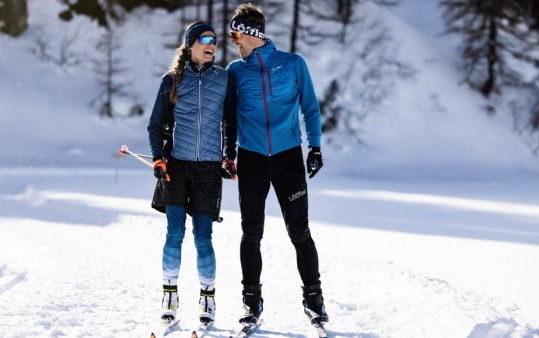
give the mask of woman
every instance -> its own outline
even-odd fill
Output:
[[[197,252],[197,264],[199,280],[201,285],[200,300],[200,321],[207,324],[215,319],[215,281],[216,263],[214,250],[212,244],[212,222],[219,217],[222,189],[221,167],[222,157],[221,125],[227,89],[228,75],[227,71],[213,64],[218,41],[213,28],[203,22],[196,22],[187,27],[183,44],[176,51],[176,55],[167,73],[163,76],[155,104],[149,121],[148,130],[154,163],[154,175],[164,183],[164,194],[162,202],[165,208],[167,220],[167,231],[162,260],[163,276],[163,313],[161,317],[165,323],[175,322],[178,303],[178,278],[181,260],[181,250],[185,232],[186,213],[192,217],[194,239]],[[170,110],[174,119],[173,140],[170,153],[162,148],[164,143],[162,127]]]

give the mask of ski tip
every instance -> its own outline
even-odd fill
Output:
[[[152,331],[150,338],[156,338],[156,337]]]
[[[195,330],[194,332],[193,330],[192,335],[191,337],[194,338],[198,338],[198,336]]]

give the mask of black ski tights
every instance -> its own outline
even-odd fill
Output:
[[[271,184],[273,186],[277,196],[289,236],[295,248],[298,270],[304,285],[313,285],[319,283],[320,277],[319,273],[318,254],[308,226],[308,201],[307,186],[301,149],[299,146],[270,157],[240,148],[238,154],[238,179],[243,236],[240,247],[240,255],[243,277],[243,284],[260,284],[260,279],[262,268],[262,260],[260,245],[264,233],[265,203]]]

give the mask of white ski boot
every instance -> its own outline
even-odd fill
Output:
[[[200,297],[199,302],[200,312],[199,319],[200,317],[200,322],[204,323],[208,323],[215,320],[215,311],[216,307],[215,302],[215,288],[212,286],[202,286],[200,292]]]
[[[170,280],[165,280],[163,286],[163,293],[162,306],[163,310],[161,318],[164,324],[176,321],[176,313],[178,306],[179,301],[177,291],[177,283]]]

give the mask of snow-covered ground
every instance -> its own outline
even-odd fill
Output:
[[[513,183],[492,182],[488,184],[376,182],[319,175],[310,185],[312,230],[320,255],[322,280],[330,322],[327,326],[331,337],[537,337],[539,333],[537,318],[539,242],[539,182]],[[161,250],[164,243],[165,221],[163,216],[148,207],[154,181],[150,170],[124,170],[121,163],[118,171],[73,169],[43,170],[1,170],[2,184],[0,230],[0,332],[3,337],[144,337],[159,329],[161,270]],[[294,250],[287,237],[275,198],[270,196],[263,248],[264,266],[263,277],[265,303],[264,323],[255,337],[312,337],[314,333],[302,312],[300,281],[295,265]],[[209,337],[226,337],[232,333],[241,307],[241,273],[239,265],[240,216],[236,204],[236,183],[227,181],[225,185],[223,222],[214,226],[214,242],[218,260],[217,297],[217,322]],[[188,231],[180,280],[180,316],[186,330],[196,327],[198,292],[194,245]],[[177,332],[176,336],[188,337],[190,332]]]
[[[349,139],[346,153],[324,144],[325,166],[309,184],[311,230],[319,251],[323,289],[330,321],[327,327],[330,337],[393,338],[539,338],[539,163],[513,131],[509,118],[502,113],[488,118],[480,108],[484,103],[479,96],[460,85],[449,37],[434,39],[440,29],[439,14],[430,0],[403,0],[400,8],[388,11],[367,3],[362,11],[380,17],[400,47],[401,58],[418,71],[413,81],[396,84],[387,112],[366,118],[361,133],[367,147],[358,147]],[[0,308],[0,337],[149,337],[151,331],[159,331],[161,292],[161,252],[165,237],[165,217],[149,207],[155,181],[151,171],[133,159],[116,155],[122,143],[135,152],[148,153],[146,129],[147,117],[102,121],[87,104],[100,89],[85,61],[96,56],[91,52],[97,35],[90,20],[76,18],[68,34],[78,34],[72,51],[82,56],[83,64],[62,70],[52,63],[41,63],[32,51],[38,39],[51,42],[49,53],[56,55],[67,27],[56,20],[59,4],[55,1],[29,0],[30,30],[18,40],[0,36]],[[276,198],[270,193],[263,244],[264,323],[254,337],[313,337],[315,333],[302,311],[300,281],[295,265],[295,253],[287,237]],[[151,109],[158,81],[173,53],[162,45],[175,40],[177,15],[137,13],[136,19],[125,24],[124,59],[131,72],[125,79],[130,91],[147,110]],[[214,243],[217,255],[217,320],[208,337],[228,337],[236,328],[241,306],[241,275],[239,263],[240,220],[236,182],[224,181],[222,222],[214,225]],[[188,337],[196,324],[198,295],[194,244],[188,230],[179,285],[181,330],[175,337]],[[330,78],[346,73],[350,61],[334,51],[344,47],[328,41],[325,50],[305,54],[320,94]],[[426,12],[417,20],[418,8]],[[344,89],[353,94],[354,86]]]

